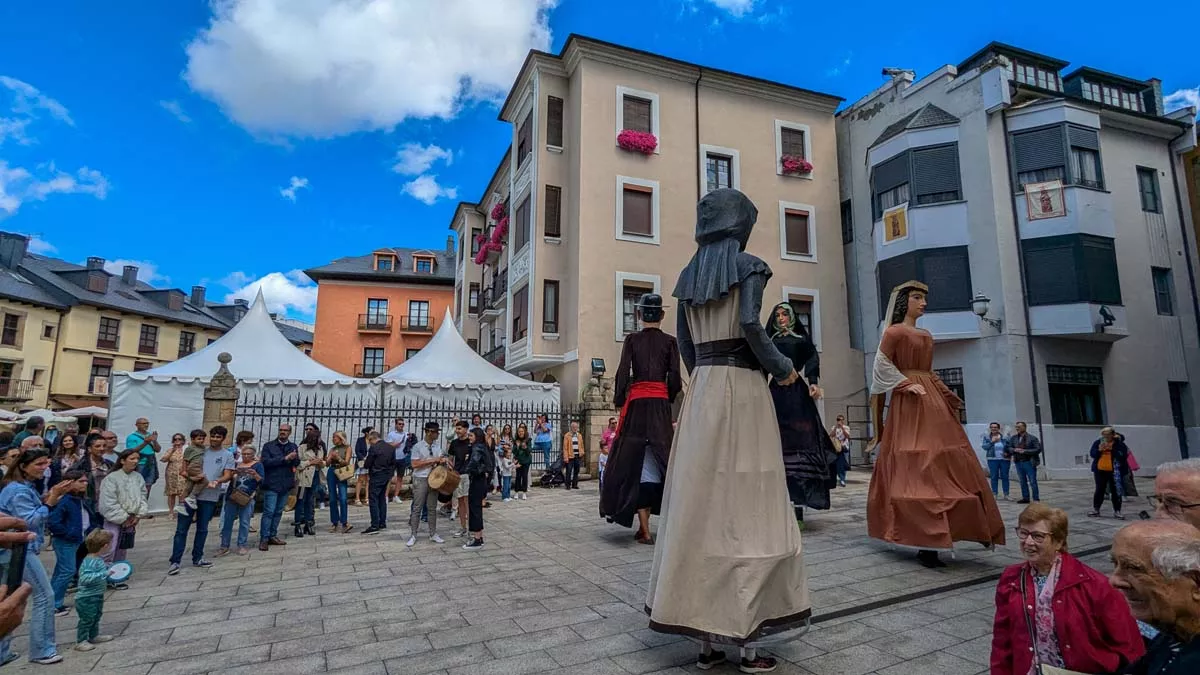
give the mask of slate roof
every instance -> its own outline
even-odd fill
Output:
[[[956,124],[960,121],[960,119],[931,103],[927,103],[916,111],[907,115],[886,128],[883,132],[874,142],[871,147],[874,147],[908,130]]]
[[[212,313],[216,315],[231,328],[238,323],[249,310],[249,303],[238,301],[232,304],[207,303],[206,307]],[[273,321],[284,337],[288,339],[294,345],[313,344],[313,333],[281,321]]]
[[[19,269],[15,270],[0,268],[0,297],[11,299],[28,304],[55,309],[66,309],[68,304],[40,287],[26,274]]]
[[[275,325],[280,331],[282,335],[295,345],[306,344],[313,344],[313,333],[290,324],[275,321]]]
[[[383,247],[365,255],[339,258],[325,265],[305,270],[305,274],[315,281],[326,279],[340,279],[421,283],[437,285],[453,285],[455,281],[455,252],[442,250],[418,249],[394,247]],[[375,252],[386,251],[395,253],[397,257],[396,269],[392,271],[378,271],[374,269]],[[435,262],[433,273],[417,273],[413,268],[413,254],[423,254],[435,256]]]

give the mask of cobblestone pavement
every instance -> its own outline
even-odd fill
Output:
[[[5,669],[20,672],[152,674],[219,673],[223,675],[324,672],[403,675],[517,675],[546,672],[576,675],[676,675],[696,671],[693,643],[648,630],[643,608],[653,548],[633,542],[632,533],[597,518],[595,482],[576,492],[534,488],[528,501],[496,504],[485,512],[487,545],[482,551],[462,551],[449,526],[439,527],[448,543],[435,546],[423,534],[414,548],[405,548],[407,505],[390,505],[391,528],[378,536],[360,535],[368,520],[367,508],[351,507],[351,522],[359,529],[347,535],[328,534],[328,511],[318,511],[319,533],[265,553],[214,558],[218,532],[210,532],[208,555],[216,565],[207,571],[186,566],[178,576],[166,577],[173,522],[163,515],[142,525],[130,557],[137,570],[128,590],[108,593],[101,630],[119,637],[89,653],[73,652],[75,614],[57,620],[58,638],[65,662],[49,670],[21,661]],[[807,635],[771,650],[784,660],[777,673],[823,675],[959,675],[987,672],[995,574],[1016,559],[1013,541],[991,553],[969,544],[945,570],[923,570],[909,554],[867,539],[865,529],[866,473],[852,473],[849,487],[834,492],[834,510],[810,514],[804,541],[815,619]],[[1080,552],[1106,545],[1122,522],[1086,518],[1091,481],[1059,481],[1043,485],[1043,500],[1067,509],[1071,516],[1071,549]],[[1021,507],[1014,502],[1000,502],[1010,533]],[[27,627],[20,628],[12,648],[27,655]],[[1107,552],[1102,550],[1084,559],[1106,571]],[[52,569],[53,552],[42,559]],[[732,665],[714,672],[736,672]]]

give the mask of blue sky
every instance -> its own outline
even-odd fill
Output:
[[[946,63],[956,63],[993,39],[1137,79],[1159,77],[1172,102],[1200,104],[1200,73],[1187,42],[1138,29],[1118,31],[1112,19],[1127,12],[1115,2],[1065,3],[1039,8],[1018,3],[956,4],[826,3],[771,0],[224,0],[179,0],[138,3],[138,12],[91,0],[7,0],[0,4],[0,229],[35,235],[35,249],[77,262],[93,255],[140,265],[145,280],[165,286],[209,285],[211,298],[248,297],[261,285],[273,306],[301,319],[311,315],[316,293],[297,270],[383,246],[443,247],[456,201],[477,199],[510,137],[507,125],[496,121],[497,106],[530,47],[558,50],[571,32],[855,99],[879,85],[882,66],[912,68],[922,75]]]

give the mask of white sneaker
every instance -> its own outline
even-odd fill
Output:
[[[505,498],[501,501],[505,502],[509,502],[513,500],[510,498]]]
[[[417,541],[416,536],[410,536],[406,543],[406,547],[411,547],[415,545],[416,541]]]
[[[189,496],[184,500],[187,507],[194,511],[198,508],[197,500],[195,496]]]
[[[434,534],[430,538],[431,541],[436,544],[444,544],[445,540],[439,535]]]

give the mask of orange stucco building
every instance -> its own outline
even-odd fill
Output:
[[[318,292],[312,358],[330,368],[355,377],[375,377],[399,365],[426,345],[454,304],[454,241],[450,237],[445,251],[399,248],[380,248],[366,255],[342,258],[304,272],[318,284]]]

